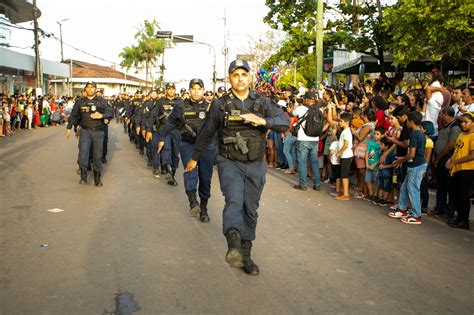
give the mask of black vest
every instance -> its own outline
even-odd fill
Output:
[[[164,124],[170,116],[173,109],[176,104],[177,99],[175,98],[171,100],[165,97],[163,102],[161,106],[163,107],[160,110],[160,118],[159,116],[160,125],[164,125]]]
[[[99,99],[95,98],[92,99],[84,98],[80,105],[80,126],[87,128],[96,128],[104,125],[103,119],[93,119],[89,116],[94,112],[105,113],[105,102],[101,102]]]
[[[191,143],[195,143],[195,137],[192,136],[185,126],[186,125],[190,127],[194,132],[197,136],[207,115],[209,105],[203,100],[198,103],[195,103],[189,100],[185,100],[184,103],[182,113],[182,120],[183,124],[179,127],[184,140]]]
[[[254,126],[248,123],[244,123],[244,119],[239,116],[243,114],[252,113],[263,118],[265,117],[265,107],[261,103],[260,96],[256,93],[256,101],[246,109],[240,109],[235,106],[233,101],[236,97],[232,94],[227,94],[222,97],[223,103],[220,108],[225,112],[224,128],[219,130],[219,154],[229,159],[244,162],[251,162],[263,159],[266,149],[266,133],[267,129],[261,126]],[[244,149],[248,149],[248,153],[244,153]]]

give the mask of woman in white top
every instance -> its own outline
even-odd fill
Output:
[[[444,99],[442,94],[439,90],[443,81],[442,75],[438,71],[433,71],[430,75],[430,85],[426,89],[426,97],[425,102],[423,108],[424,117],[423,121],[431,121],[435,128],[436,134],[438,130],[438,118]],[[436,87],[436,90],[431,89]]]

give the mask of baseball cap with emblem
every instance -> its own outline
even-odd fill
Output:
[[[190,88],[196,84],[198,84],[202,87],[204,87],[204,84],[202,80],[198,78],[195,78],[191,80],[189,84],[189,88]]]
[[[91,85],[96,88],[97,86],[95,82],[93,81],[89,81],[85,84],[84,89],[89,85]]]
[[[217,91],[220,93],[225,93],[226,91],[226,90],[224,86],[220,86]]]
[[[246,71],[250,72],[250,67],[247,61],[245,60],[238,59],[233,61],[232,61],[229,67],[228,72],[230,74],[235,70],[239,68],[245,69]]]
[[[165,88],[167,89],[171,88],[175,88],[175,84],[171,82],[169,82],[165,84]]]
[[[158,89],[157,87],[157,93],[165,93],[165,89],[163,87],[159,87]]]

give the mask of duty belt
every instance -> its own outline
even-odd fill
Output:
[[[102,126],[93,127],[81,126],[82,129],[92,131],[99,131],[103,130],[102,128],[104,127]]]

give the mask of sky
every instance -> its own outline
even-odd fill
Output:
[[[262,21],[268,11],[264,0],[136,0],[37,0],[37,5],[42,13],[39,19],[39,27],[59,38],[59,26],[56,21],[70,19],[63,22],[63,42],[111,62],[120,63],[121,59],[118,55],[124,47],[134,44],[134,36],[143,21],[155,18],[163,31],[171,31],[176,35],[193,35],[195,40],[211,44],[215,48],[217,61],[216,65],[218,78],[225,76],[222,49],[224,45],[224,13],[226,13],[229,56],[229,63],[239,54],[244,53],[250,38],[257,38],[272,29]],[[177,88],[186,87],[190,78],[199,77],[203,79],[208,90],[212,88],[211,83],[213,59],[210,49],[202,45],[185,43],[165,50],[165,81],[177,82]],[[60,61],[60,42],[52,38],[42,38],[40,48],[42,58],[55,61]],[[32,47],[34,40],[32,31],[12,29],[10,45],[21,47]],[[109,66],[108,62],[94,58],[64,45],[64,58],[84,61]],[[33,55],[33,49],[12,49]],[[30,28],[33,22],[27,22],[19,25]],[[134,70],[130,68],[129,75],[136,75]]]

